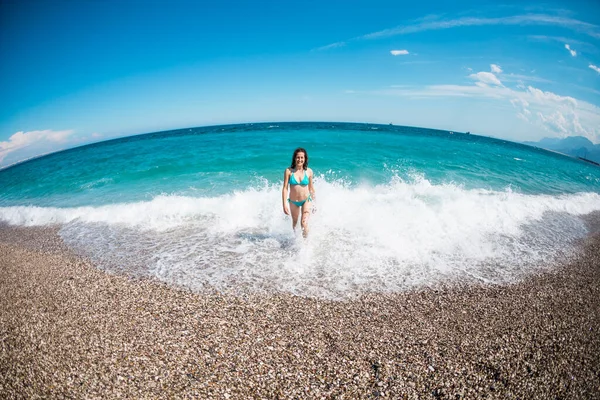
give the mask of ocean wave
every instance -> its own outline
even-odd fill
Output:
[[[467,190],[454,184],[432,185],[428,180],[421,177],[412,183],[406,183],[395,176],[388,185],[366,185],[350,188],[348,183],[341,180],[330,183],[320,180],[317,206],[320,211],[319,223],[327,225],[332,229],[350,229],[354,226],[361,231],[382,231],[393,234],[395,227],[411,228],[411,232],[418,231],[417,227],[425,225],[442,228],[440,233],[449,234],[460,226],[460,230],[475,230],[474,226],[485,226],[492,230],[500,228],[506,233],[516,233],[520,224],[539,219],[546,212],[563,212],[574,215],[583,215],[600,209],[600,195],[592,192],[554,196],[548,195],[527,195],[513,192],[509,187],[504,192],[480,189]],[[68,223],[73,221],[122,225],[144,229],[163,230],[212,218],[219,229],[230,229],[271,226],[282,218],[279,186],[269,184],[265,181],[263,188],[254,188],[214,197],[195,197],[161,194],[149,201],[69,208],[26,206],[0,207],[0,220],[12,225],[33,226]],[[368,221],[379,221],[370,230]]]
[[[365,185],[351,187],[339,181],[319,180],[315,214],[311,218],[311,231],[308,240],[298,239],[292,232],[290,219],[282,213],[280,186],[270,185],[213,197],[192,197],[162,194],[149,201],[76,208],[0,207],[0,220],[13,225],[31,226],[61,224],[60,234],[68,245],[107,269],[123,269],[151,275],[172,283],[200,289],[207,285],[222,290],[273,290],[313,296],[338,297],[361,290],[390,291],[464,277],[485,282],[509,282],[569,252],[576,240],[586,235],[585,225],[579,217],[600,209],[600,195],[593,193],[564,194],[559,196],[522,194],[511,191],[469,190],[453,184],[435,185],[422,178],[409,183],[395,178],[387,185]]]

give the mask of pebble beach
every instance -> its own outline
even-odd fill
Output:
[[[68,250],[53,227],[35,228],[1,226],[0,232],[0,399],[69,398],[229,398],[233,399],[278,398],[340,399],[373,398],[443,398],[600,399],[600,236],[597,232],[581,243],[580,255],[567,263],[509,286],[472,286],[416,290],[393,294],[369,294],[347,301],[332,301],[281,294],[239,296],[196,293],[152,280],[105,273]]]

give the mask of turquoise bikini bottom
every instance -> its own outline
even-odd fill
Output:
[[[297,206],[300,207],[302,207],[306,201],[312,201],[312,200],[310,193],[306,200],[300,201],[293,201],[289,199],[288,198],[288,202],[292,203]]]

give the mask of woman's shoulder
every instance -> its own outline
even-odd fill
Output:
[[[307,172],[311,177],[313,174],[313,170],[311,168],[307,168]]]

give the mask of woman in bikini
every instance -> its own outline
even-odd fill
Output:
[[[308,233],[308,219],[310,215],[312,204],[315,199],[315,191],[313,183],[313,173],[312,169],[308,168],[308,155],[305,149],[301,148],[297,148],[293,154],[291,167],[286,169],[284,173],[284,180],[282,192],[282,202],[284,214],[292,216],[292,226],[295,231],[299,215],[302,214],[301,225],[303,236],[306,237]],[[289,199],[288,196],[288,186],[289,188]]]

